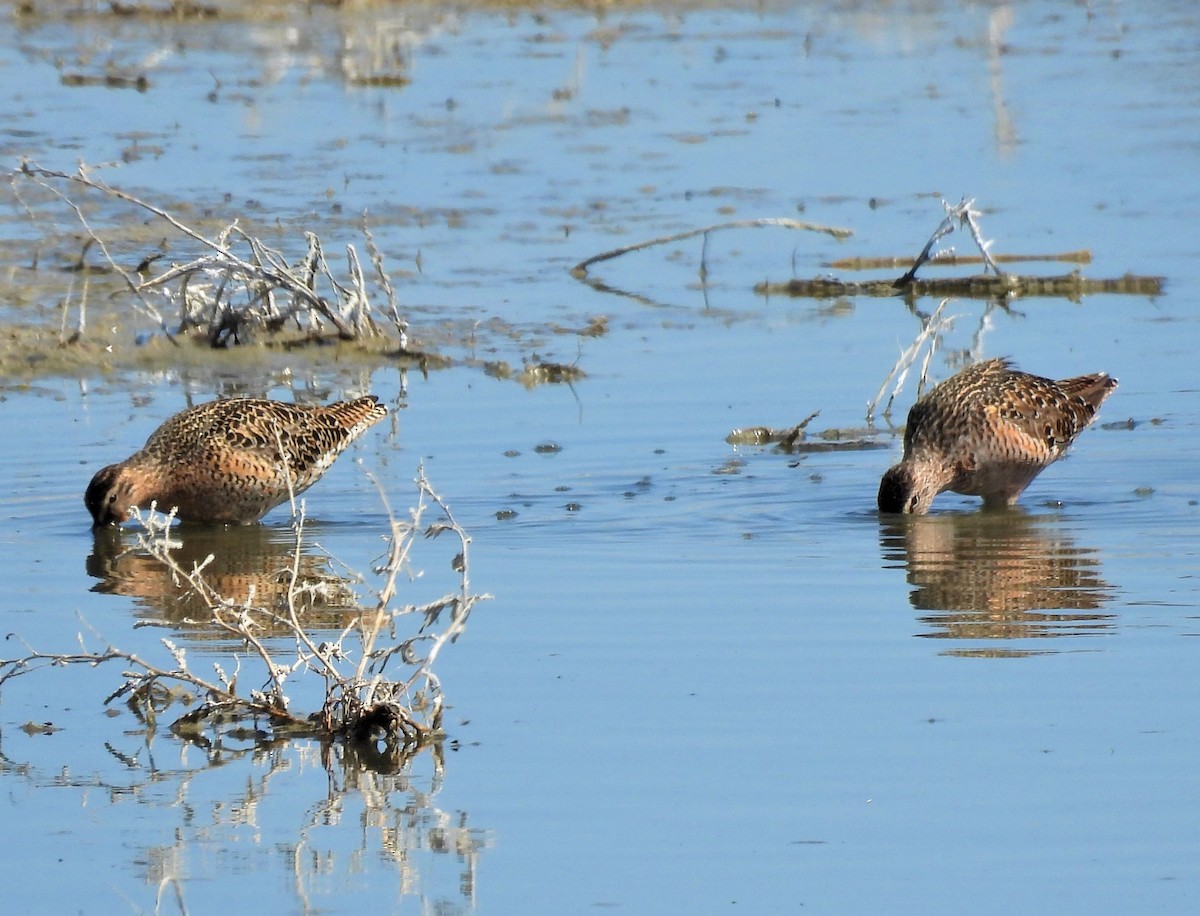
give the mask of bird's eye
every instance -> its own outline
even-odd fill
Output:
[[[115,503],[117,498],[116,494],[111,494],[108,500],[109,504],[111,504]]]

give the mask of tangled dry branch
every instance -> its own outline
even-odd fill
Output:
[[[78,652],[41,652],[27,645],[22,656],[0,660],[0,684],[45,667],[123,662],[122,683],[105,698],[106,704],[123,699],[149,722],[182,695],[194,691],[203,701],[171,724],[177,734],[204,743],[206,730],[250,719],[265,722],[275,734],[300,733],[377,744],[398,753],[419,747],[440,732],[444,703],[441,684],[432,667],[443,648],[462,634],[474,604],[491,596],[472,593],[469,578],[469,537],[421,470],[416,479],[418,499],[404,518],[390,514],[386,553],[375,572],[381,580],[373,605],[355,612],[341,630],[319,638],[308,630],[303,619],[306,583],[301,563],[305,548],[303,503],[294,519],[295,539],[285,599],[279,604],[257,601],[253,590],[240,599],[218,593],[204,577],[213,555],[187,569],[176,560],[172,518],[152,511],[141,515],[137,546],[168,568],[183,590],[189,590],[208,611],[208,620],[195,622],[228,637],[239,647],[225,664],[213,663],[213,677],[194,670],[185,648],[169,637],[159,640],[169,661],[157,661],[110,644],[100,651],[88,649],[81,633]],[[399,605],[396,600],[401,575],[416,579],[412,554],[419,540],[444,536],[455,538],[457,550],[451,563],[455,576],[454,588],[429,601]],[[286,689],[293,680],[306,676],[321,679],[324,700],[320,710],[307,714],[295,710]],[[179,626],[162,620],[143,620],[137,626]],[[412,622],[410,635],[402,635],[406,619]],[[441,515],[436,521],[426,521],[432,509]]]
[[[92,246],[100,251],[109,269],[126,283],[140,312],[171,336],[199,329],[214,347],[229,346],[256,332],[274,332],[289,327],[317,337],[331,329],[340,339],[349,340],[375,336],[382,331],[374,316],[370,285],[354,245],[346,245],[346,276],[341,280],[328,263],[319,237],[314,232],[305,232],[306,252],[295,263],[243,229],[236,218],[211,238],[164,209],[103,181],[95,170],[82,163],[75,173],[51,170],[27,160],[9,174],[9,182],[20,201],[20,182],[31,182],[71,209]],[[197,253],[153,275],[150,271],[159,255],[145,256],[135,269],[121,263],[90,222],[78,197],[92,192],[150,214]],[[397,308],[395,292],[364,218],[363,237],[379,284],[388,300],[388,317],[398,333],[402,350],[407,342],[407,323]]]

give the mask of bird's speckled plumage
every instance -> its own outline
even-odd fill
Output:
[[[986,507],[1011,506],[1036,475],[1063,455],[1077,435],[1092,422],[1099,407],[1117,386],[1118,381],[1101,372],[1057,381],[1017,371],[1004,359],[993,359],[968,367],[923,395],[910,410],[905,432],[903,460],[884,474],[877,497],[880,512],[926,514],[935,495],[945,490],[983,497]]]
[[[96,526],[127,521],[133,507],[148,508],[152,501],[164,513],[175,507],[182,520],[206,523],[252,523],[289,498],[289,478],[295,495],[314,484],[353,440],[388,413],[374,395],[323,406],[306,406],[263,399],[233,398],[200,404],[172,416],[150,436],[144,447],[129,458],[96,472],[83,498]]]

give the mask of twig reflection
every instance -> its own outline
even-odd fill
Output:
[[[372,882],[373,901],[387,909],[403,909],[402,900],[417,898],[423,912],[468,913],[475,908],[479,858],[494,843],[490,831],[472,826],[467,811],[440,809],[435,802],[445,782],[445,761],[440,740],[400,762],[390,760],[377,770],[373,755],[346,743],[284,742],[236,746],[227,741],[208,747],[197,760],[195,745],[156,743],[153,730],[146,730],[140,747],[107,747],[116,765],[83,774],[57,762],[44,768],[9,758],[0,735],[0,777],[19,780],[34,788],[75,789],[87,794],[102,792],[113,801],[134,802],[146,811],[139,816],[170,820],[152,834],[172,838],[162,845],[127,847],[129,872],[148,889],[141,909],[156,909],[172,898],[180,912],[187,912],[188,882],[208,873],[211,847],[243,848],[247,868],[270,871],[273,886],[285,886],[276,876],[291,875],[294,899],[276,902],[278,910],[308,912],[339,908],[359,889],[365,872],[380,876],[370,862],[396,875],[395,897],[379,896],[377,880]],[[327,772],[323,795],[311,796],[315,784],[306,776],[317,765]],[[450,875],[443,864],[450,856],[458,865]]]

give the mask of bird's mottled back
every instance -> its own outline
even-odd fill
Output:
[[[144,508],[155,501],[163,512],[175,507],[182,519],[205,522],[250,522],[315,483],[350,442],[388,413],[377,397],[369,396],[325,406],[306,406],[261,399],[238,398],[215,401],[191,407],[170,418],[151,435],[140,452],[95,474],[84,498],[96,525],[125,521],[132,506]]]

